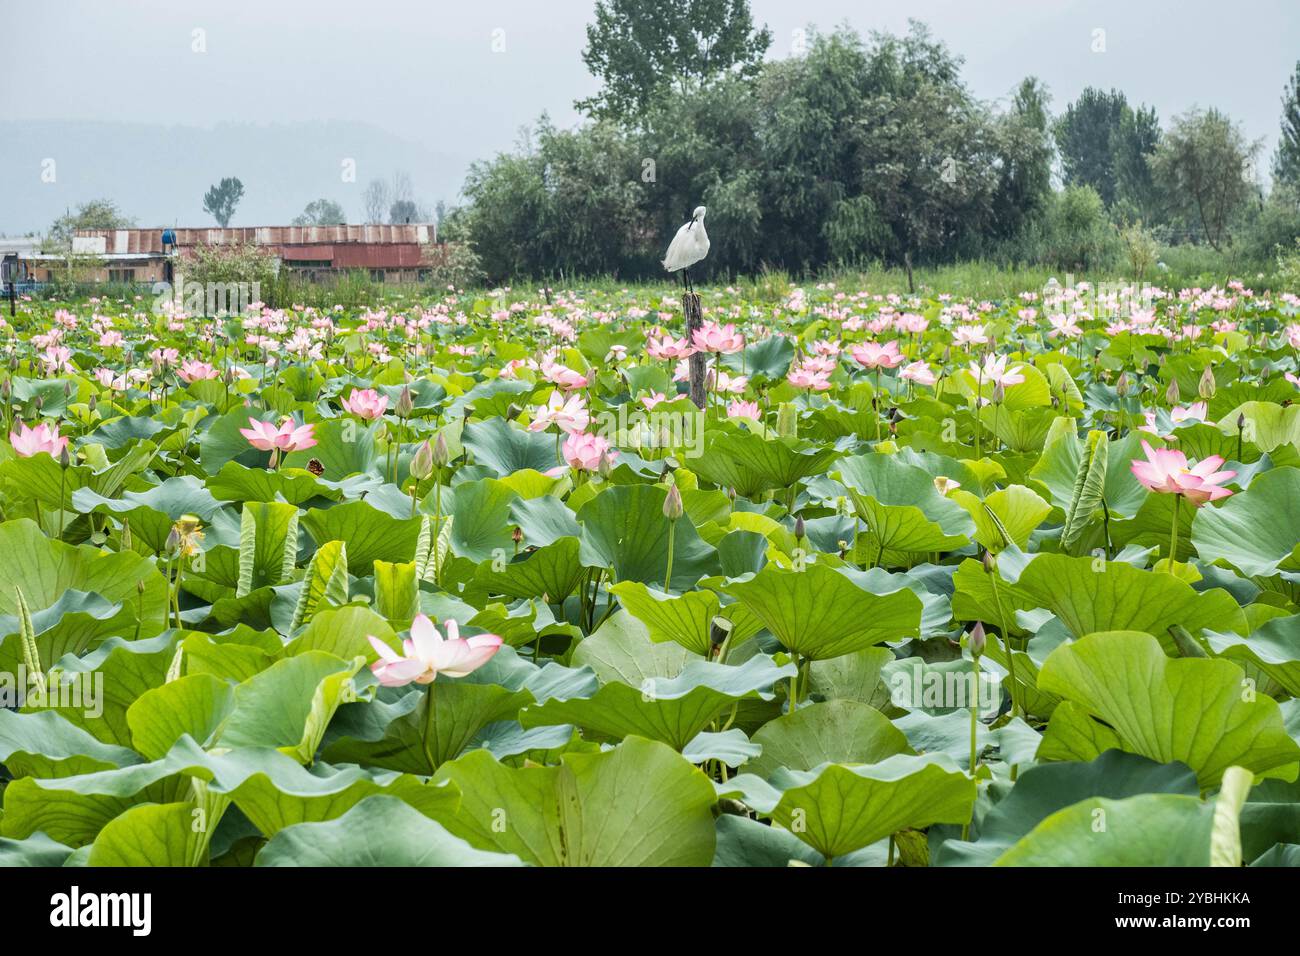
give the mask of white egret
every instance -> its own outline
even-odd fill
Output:
[[[680,227],[669,246],[662,264],[669,273],[683,271],[683,287],[688,291],[694,291],[689,276],[689,267],[704,259],[709,252],[710,242],[705,229],[704,222],[706,206],[699,206],[694,210],[691,220]]]

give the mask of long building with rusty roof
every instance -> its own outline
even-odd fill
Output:
[[[190,249],[203,246],[257,245],[275,256],[283,266],[315,279],[352,270],[365,270],[374,282],[422,282],[441,254],[434,224],[400,224],[396,225],[348,225],[78,230],[72,238],[72,253],[81,263],[79,273],[86,281],[145,282],[172,281],[179,257]],[[29,254],[26,263],[28,273],[38,281],[49,281],[69,258],[62,253]]]

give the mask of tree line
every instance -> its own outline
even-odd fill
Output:
[[[1128,101],[1123,91],[1088,89],[1054,117],[1049,93],[1037,79],[1026,78],[1002,107],[978,100],[962,81],[961,59],[914,21],[906,34],[809,31],[802,50],[783,60],[763,60],[772,36],[753,23],[746,0],[664,0],[651,9],[635,0],[599,0],[584,60],[603,85],[598,94],[578,104],[590,119],[575,129],[559,129],[544,115],[513,150],[472,165],[463,188],[464,205],[447,213],[441,236],[471,242],[490,278],[609,274],[630,278],[662,275],[658,260],[666,239],[697,204],[708,205],[713,249],[706,265],[715,277],[773,268],[800,273],[878,262],[904,267],[978,258],[1086,269],[1151,256],[1160,245],[1196,244],[1244,263],[1268,260],[1300,234],[1300,63],[1283,93],[1282,134],[1268,190],[1253,175],[1260,146],[1247,140],[1238,123],[1214,108],[1192,108],[1163,125],[1153,108]]]

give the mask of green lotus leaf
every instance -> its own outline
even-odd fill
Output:
[[[1195,771],[1203,789],[1217,785],[1225,770],[1234,764],[1259,775],[1293,780],[1300,768],[1300,747],[1286,732],[1277,703],[1265,695],[1243,693],[1244,672],[1230,661],[1199,658],[1170,659],[1151,635],[1129,632],[1094,633],[1052,651],[1039,673],[1039,687],[1076,706],[1070,709],[1056,708],[1044,739],[1045,748],[1058,732],[1058,724],[1077,725],[1070,717],[1081,711],[1110,728],[1117,746],[1160,763],[1179,761]]]
[[[941,753],[916,756],[900,754],[870,765],[826,764],[811,771],[777,770],[767,782],[752,774],[742,774],[717,787],[721,796],[733,796],[790,832],[828,859],[843,856],[907,828],[923,828],[936,823],[968,823],[976,793],[976,783]]]
[[[801,708],[766,724],[753,736],[753,741],[762,747],[762,754],[745,765],[748,773],[770,778],[777,769],[808,771],[825,763],[852,764],[873,764],[891,756],[911,751],[905,735],[877,710],[867,704],[852,700],[834,700]]]
[[[445,822],[448,829],[480,849],[515,854],[526,863],[541,866],[708,866],[713,857],[715,842],[712,808],[717,799],[707,777],[680,755],[663,744],[630,736],[620,746],[604,752],[563,754],[559,766],[537,766],[511,769],[483,750],[473,751],[440,768],[434,780],[451,779],[463,793],[460,811]]]
[[[785,570],[770,564],[747,581],[732,582],[723,589],[756,615],[789,652],[813,660],[825,660],[887,641],[901,641],[919,635],[922,603],[911,590],[902,589],[879,595],[858,586],[848,576],[816,562],[801,570]]]
[[[607,488],[580,508],[576,516],[582,528],[580,557],[584,566],[610,568],[616,581],[636,581],[663,586],[668,570],[668,538],[673,536],[672,588],[683,590],[693,587],[701,578],[718,572],[719,566],[716,550],[702,541],[690,521],[685,518],[672,522],[664,517],[663,505],[668,493],[656,485],[621,485]]]
[[[648,678],[635,687],[616,681],[605,683],[588,698],[552,698],[539,706],[525,707],[518,716],[525,728],[545,725],[574,724],[614,740],[633,735],[663,742],[679,751],[740,700],[752,696],[770,700],[774,683],[795,675],[794,664],[776,665],[770,657],[756,656],[737,666],[695,661],[688,662],[679,675],[672,678]]]
[[[868,454],[842,459],[838,465],[839,470],[831,475],[846,487],[859,517],[866,523],[872,546],[882,553],[886,550],[913,552],[951,551],[964,545],[977,533],[975,524],[960,504],[939,494],[933,483],[933,477],[920,468],[902,462],[889,455]]]
[[[1207,561],[1224,561],[1248,576],[1269,576],[1280,570],[1293,571],[1300,569],[1300,511],[1295,507],[1300,498],[1300,468],[1274,468],[1258,475],[1244,492],[1239,492],[1215,506],[1204,506],[1197,510],[1191,531],[1191,540],[1201,558]]]

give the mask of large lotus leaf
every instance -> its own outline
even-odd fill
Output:
[[[1245,418],[1243,433],[1246,440],[1253,444],[1262,452],[1269,453],[1287,445],[1300,450],[1300,406],[1293,404],[1284,406],[1275,402],[1257,401],[1247,401],[1217,418],[1220,431],[1235,438],[1238,432],[1237,422],[1240,416]]]
[[[795,354],[795,346],[790,337],[783,335],[770,335],[755,342],[749,343],[739,352],[721,356],[722,363],[728,368],[737,373],[761,377],[774,381],[785,377]]]
[[[181,736],[188,735],[204,745],[214,738],[235,706],[235,691],[228,683],[209,674],[200,673],[179,678],[145,692],[128,708],[126,716],[135,750],[150,759],[160,759]]]
[[[478,562],[500,556],[511,555],[514,551],[512,536],[511,505],[517,498],[517,493],[504,482],[490,477],[476,481],[461,482],[454,487],[450,496],[444,497],[444,509],[453,516],[451,542],[454,553]]]
[[[611,615],[597,630],[579,643],[571,657],[573,666],[590,666],[601,683],[618,682],[639,688],[647,680],[657,680],[679,676],[688,661],[700,659],[676,643],[656,643],[651,640],[646,626],[626,611],[620,610]]]
[[[43,508],[57,508],[61,505],[64,510],[75,510],[73,498],[76,489],[87,488],[107,497],[115,496],[129,477],[147,467],[157,449],[152,442],[141,442],[128,449],[116,462],[108,463],[105,456],[99,459],[99,466],[72,464],[65,468],[47,452],[28,457],[10,458],[0,463],[0,484],[12,511],[18,502],[33,502]]]
[[[133,605],[145,635],[156,634],[164,622],[168,600],[168,584],[152,562],[133,552],[109,553],[88,545],[76,546],[48,539],[32,520],[19,519],[0,523],[0,553],[10,557],[0,562],[0,614],[15,614],[17,609],[16,591],[20,590],[29,609],[34,612],[56,603],[65,592],[73,589],[96,593],[107,601]]]
[[[858,586],[843,573],[814,562],[803,570],[788,570],[769,565],[748,580],[733,582],[723,589],[752,611],[789,651],[807,659],[824,660],[887,641],[899,641],[918,636],[923,602],[905,588],[881,596]]]
[[[1124,562],[1050,554],[1035,555],[1016,581],[1016,589],[1056,615],[1076,637],[1100,631],[1140,631],[1158,636],[1172,648],[1172,640],[1166,633],[1169,626],[1181,625],[1194,633],[1202,629],[1247,631],[1247,625],[1241,609],[1227,592],[1217,588],[1201,592],[1169,573],[1152,573]]]
[[[1224,561],[1248,576],[1269,576],[1280,570],[1296,571],[1300,566],[1300,468],[1284,467],[1261,473],[1250,484],[1246,491],[1237,493],[1215,507],[1205,506],[1198,509],[1192,528],[1192,542],[1201,558],[1207,561]]]
[[[517,866],[521,863],[516,856],[473,849],[466,841],[449,834],[444,827],[396,798],[379,795],[365,798],[334,821],[299,823],[281,830],[258,853],[255,866],[347,867],[352,866],[409,867]]]
[[[206,827],[195,827],[195,805],[190,802],[148,803],[133,806],[111,820],[101,829],[90,849],[86,865],[112,867],[175,867],[198,866],[207,861],[207,849],[211,831]]]
[[[1300,615],[1290,615],[1269,620],[1244,637],[1232,632],[1222,633],[1210,631],[1205,634],[1206,641],[1218,656],[1233,660],[1242,665],[1248,663],[1258,668],[1293,697],[1300,697]]]
[[[998,866],[1050,866],[1119,867],[1142,866],[1241,866],[1242,854],[1239,832],[1239,815],[1252,781],[1250,773],[1234,766],[1224,774],[1223,788],[1214,800],[1204,802],[1196,796],[1174,793],[1147,793],[1120,799],[1093,797],[1051,814],[993,863]]]
[[[749,497],[770,489],[788,489],[807,476],[823,473],[837,454],[835,448],[787,438],[765,438],[746,431],[718,432],[709,443],[702,456],[691,461],[691,468],[698,476],[723,488],[734,488],[738,495]]]
[[[809,683],[812,694],[827,701],[842,700],[858,701],[880,710],[889,705],[891,696],[890,687],[881,677],[882,668],[895,658],[888,648],[870,647],[859,651],[826,660],[813,661],[810,666]]]
[[[136,614],[132,603],[111,603],[96,594],[71,589],[64,592],[54,604],[47,608],[31,613],[30,618],[40,661],[46,667],[66,654],[81,654],[97,645],[109,636],[135,633]],[[0,615],[0,673],[15,674],[19,665],[24,663],[21,636],[21,623],[16,615]]]
[[[961,505],[939,494],[933,483],[933,477],[921,468],[906,464],[890,455],[873,453],[842,459],[833,476],[847,488],[859,516],[867,525],[871,541],[876,548],[910,552],[948,551],[965,545],[976,532],[975,522]]]
[[[357,576],[370,573],[376,560],[395,562],[411,561],[415,554],[421,523],[419,518],[398,519],[364,501],[354,501],[322,509],[311,508],[301,519],[301,523],[318,545],[337,540],[345,541],[349,572]]]
[[[45,705],[102,742],[123,746],[131,746],[132,736],[126,716],[129,707],[146,691],[163,683],[175,653],[176,632],[168,632],[151,639],[127,640],[116,637],[109,638],[83,657],[66,656],[56,662],[59,673],[57,688],[50,682]]]
[[[620,485],[605,489],[580,508],[577,515],[582,528],[580,555],[584,566],[611,568],[615,581],[631,580],[663,586],[668,570],[668,539],[673,536],[672,587],[682,591],[691,588],[703,577],[718,573],[720,567],[716,550],[702,541],[691,522],[686,517],[673,522],[664,517],[663,506],[668,492],[656,485]]]
[[[516,556],[502,565],[494,559],[482,562],[475,573],[474,585],[491,594],[498,594],[513,598],[544,598],[551,603],[562,603],[576,588],[585,570],[580,559],[580,541],[576,536],[560,538],[533,551]]]
[[[1199,658],[1170,659],[1150,634],[1114,632],[1092,634],[1055,649],[1043,664],[1038,681],[1041,688],[1073,704],[1110,728],[1118,747],[1162,763],[1179,761],[1194,769],[1203,788],[1216,786],[1228,766],[1238,765],[1259,775],[1295,779],[1300,758],[1300,746],[1287,734],[1277,703],[1265,695],[1244,693],[1244,673],[1230,661]],[[1057,707],[1043,742],[1048,750],[1059,721],[1069,721],[1072,711]]]
[[[302,505],[317,498],[336,500],[343,496],[337,484],[321,480],[305,469],[281,468],[273,471],[263,468],[250,468],[231,460],[223,465],[217,474],[206,479],[206,487],[217,499],[235,501],[271,501],[282,500],[295,505]]]
[[[368,473],[375,466],[378,459],[375,443],[375,425],[360,427],[350,419],[335,419],[314,423],[314,436],[318,443],[309,449],[288,453],[282,463],[285,468],[306,469],[311,460],[318,461],[324,469],[322,477],[327,480],[340,481],[352,475]]]
[[[521,531],[523,545],[540,548],[566,537],[578,537],[581,533],[581,528],[572,512],[563,500],[548,494],[537,497],[516,499],[511,506],[511,520]]]
[[[1075,498],[1079,474],[1087,452],[1086,442],[1078,436],[1075,419],[1058,418],[1049,432],[1041,455],[1029,473],[1030,477],[1042,482],[1049,492],[1053,504],[1068,515]],[[1132,459],[1143,457],[1139,436],[1131,433],[1110,442],[1105,455],[1106,470],[1100,496],[1111,515],[1133,517],[1148,493],[1132,474],[1130,466]]]
[[[72,724],[52,710],[23,713],[0,708],[0,761],[13,778],[29,776],[44,778],[65,777],[138,763],[141,758],[131,749],[103,743],[83,729]]]
[[[184,515],[193,514],[206,523],[220,504],[196,477],[185,475],[166,479],[155,487],[143,492],[125,491],[120,498],[107,498],[88,488],[78,489],[72,496],[72,506],[79,512],[115,513],[119,520],[129,520],[132,535],[139,538],[152,552],[161,552],[174,522]]]
[[[797,673],[793,664],[777,666],[771,658],[761,654],[737,666],[695,661],[689,662],[677,677],[665,679],[648,678],[636,687],[615,681],[603,684],[591,697],[562,699],[555,696],[540,706],[525,707],[518,718],[524,727],[564,724],[573,724],[614,739],[635,735],[664,742],[680,751],[718,717],[742,699],[755,696],[770,700],[772,684]]]
[[[528,469],[543,472],[562,464],[557,455],[556,441],[552,435],[530,432],[513,426],[503,418],[490,418],[484,421],[471,422],[465,425],[461,438],[464,447],[473,457],[473,461],[492,470],[497,477],[505,477],[521,470]]]
[[[445,678],[434,683],[434,692],[411,690],[391,702],[355,703],[342,708],[332,727],[322,755],[333,763],[357,763],[401,772],[427,774],[464,751],[487,724],[515,718],[521,707],[535,699],[528,691],[487,683],[474,683],[467,680],[455,681]],[[426,738],[430,699],[434,710],[430,735]],[[426,756],[426,743],[433,760]]]
[[[814,704],[770,721],[754,734],[753,742],[762,746],[762,754],[746,764],[746,772],[769,778],[778,768],[807,771],[826,763],[855,764],[870,764],[910,750],[906,736],[880,712],[867,704],[852,700],[843,699]]]
[[[711,648],[711,630],[713,618],[718,615],[720,605],[717,595],[708,590],[690,591],[678,596],[668,595],[660,590],[635,581],[624,581],[610,588],[610,593],[617,597],[621,606],[646,625],[651,640],[657,642],[674,641],[699,656],[708,656]]]
[[[940,753],[915,756],[900,754],[871,765],[828,764],[810,771],[777,770],[767,782],[752,774],[742,774],[717,787],[720,795],[738,798],[751,808],[791,832],[829,859],[859,850],[906,828],[923,828],[936,823],[968,823],[976,795],[975,781],[957,768],[953,761]]]
[[[1089,762],[1048,763],[1031,767],[1020,774],[1011,790],[981,819],[978,837],[973,843],[950,839],[940,847],[934,861],[937,866],[988,866],[1051,814],[1089,798],[1119,800],[1142,794],[1178,794],[1198,798],[1200,791],[1194,772],[1179,763],[1159,764],[1140,756],[1119,750],[1109,750]]]
[[[352,679],[362,664],[360,657],[347,661],[328,653],[312,650],[278,661],[236,687],[233,710],[226,719],[218,740],[222,747],[275,747],[305,763],[311,760],[330,720],[338,706],[354,695]]]
[[[62,867],[73,852],[73,848],[51,839],[43,833],[37,833],[24,840],[13,840],[0,837],[0,867]]]
[[[1023,550],[1028,546],[1029,535],[1050,515],[1051,506],[1034,492],[1025,486],[1013,484],[1004,489],[996,490],[982,499],[962,489],[951,492],[949,497],[968,511],[977,528],[973,537],[976,542],[995,553],[1012,544]]]
[[[810,866],[822,866],[826,859],[789,831],[747,817],[725,813],[718,816],[716,826],[717,842],[713,867],[786,867],[796,863]]]
[[[632,737],[607,752],[564,754],[559,766],[528,766],[512,770],[481,749],[440,767],[435,780],[450,779],[460,787],[463,802],[455,817],[444,821],[449,830],[482,849],[515,854],[528,864],[547,866],[708,866],[713,857],[715,842],[712,808],[717,799],[707,777],[665,744]]]

